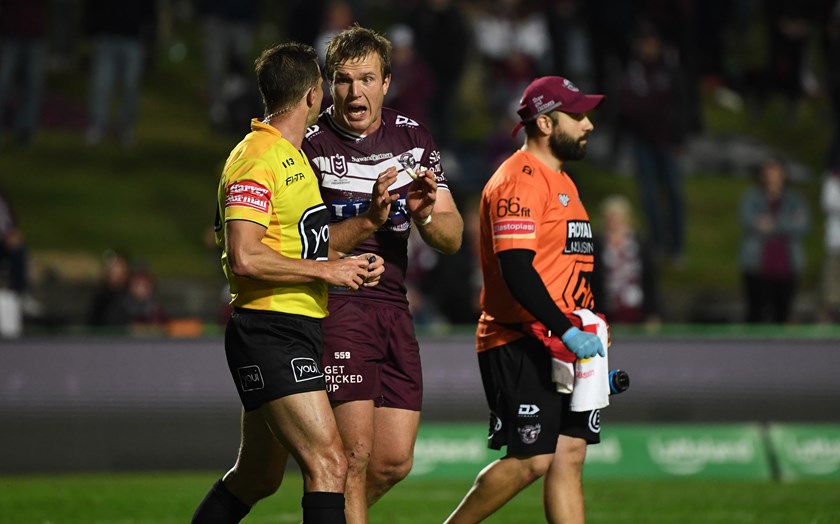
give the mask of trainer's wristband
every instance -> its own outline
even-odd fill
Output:
[[[429,224],[432,220],[432,214],[430,213],[423,221],[419,221],[415,220],[415,223],[419,226],[425,226]]]

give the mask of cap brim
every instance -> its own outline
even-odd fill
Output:
[[[546,114],[553,111],[560,111],[566,113],[583,113],[588,112],[598,107],[605,99],[605,95],[585,95],[570,104],[564,106],[557,104],[545,109],[533,117],[534,119],[541,114]],[[524,126],[524,122],[518,122],[511,131],[511,136],[515,137]]]
[[[583,113],[588,112],[596,108],[604,101],[605,97],[604,95],[585,95],[570,104],[554,109],[567,113]]]

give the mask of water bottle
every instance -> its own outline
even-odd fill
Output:
[[[610,394],[613,395],[621,393],[628,389],[630,384],[629,374],[625,371],[618,369],[614,369],[609,371],[608,379],[610,390]]]

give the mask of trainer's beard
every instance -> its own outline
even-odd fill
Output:
[[[584,139],[575,140],[565,133],[559,134],[552,134],[549,140],[549,146],[554,156],[563,161],[571,161],[583,159],[586,155],[586,146],[580,142]]]

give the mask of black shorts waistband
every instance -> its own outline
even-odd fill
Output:
[[[320,323],[321,319],[304,315],[268,310],[259,310],[239,307],[235,307],[233,311],[237,314],[253,316],[260,316],[272,318],[278,318],[291,319],[316,324]]]

